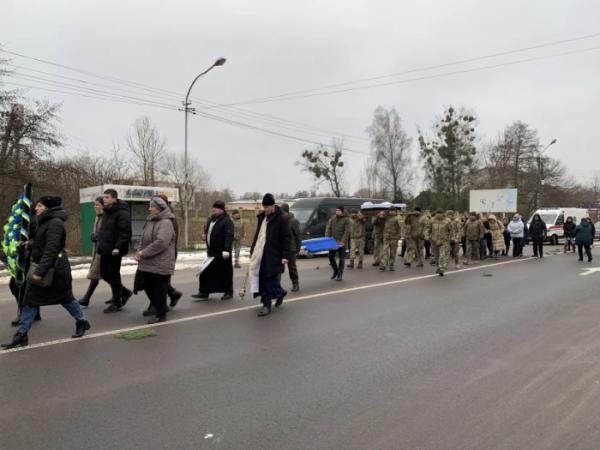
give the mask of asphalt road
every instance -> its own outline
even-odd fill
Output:
[[[44,320],[33,327],[31,344],[51,342],[46,346],[0,355],[0,449],[323,449],[600,449],[600,303],[599,292],[600,272],[581,277],[582,268],[596,267],[562,255],[536,260],[512,260],[488,267],[474,267],[442,277],[429,276],[431,268],[380,273],[372,269],[348,272],[344,283],[330,282],[325,259],[301,261],[302,291],[268,318],[256,318],[255,301],[192,303],[185,298],[170,316],[170,322],[156,329],[158,336],[130,342],[110,335],[111,330],[144,324],[140,314],[146,303],[140,296],[122,314],[107,316],[100,312],[108,290],[99,291],[88,313],[93,327],[89,339],[56,341],[71,334],[72,323],[61,307],[44,309]],[[192,270],[179,273],[174,283],[190,295],[196,288]],[[0,301],[1,320],[9,320],[13,305],[8,300]],[[12,330],[3,326],[0,337],[8,338]]]

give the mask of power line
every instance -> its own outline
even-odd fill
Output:
[[[139,101],[128,99],[120,99],[113,95],[109,95],[97,93],[83,93],[76,90],[64,90],[17,83],[11,81],[5,83],[24,88],[35,89],[57,93],[107,101],[114,101],[122,103],[154,107],[174,111],[182,111],[177,107],[155,102],[147,103],[142,99]],[[237,121],[220,116],[212,114],[200,112],[193,112],[190,114],[197,115],[212,120],[235,126],[250,129],[265,134],[299,142],[317,145],[324,145],[321,142],[268,129]],[[352,149],[353,148],[342,147],[343,150],[349,153],[369,156],[368,152]]]
[[[227,107],[236,105],[266,103],[329,95],[354,91],[363,90],[387,86],[446,77],[461,74],[493,69],[503,67],[548,59],[558,57],[598,50],[600,46],[576,50],[556,54],[533,57],[518,60],[478,67],[437,74],[387,82],[349,88],[291,96],[278,98],[264,99],[249,101],[220,104],[215,107]],[[204,109],[212,109],[213,107],[203,108]]]
[[[3,49],[0,49],[0,51],[14,56],[30,60],[93,77],[109,81],[115,83],[122,84],[154,94],[159,93],[163,96],[176,96],[179,100],[184,97],[179,93],[116,77],[100,74],[40,58],[29,56],[24,54]],[[327,137],[336,136],[342,136],[346,138],[364,141],[370,141],[364,137],[350,135],[345,133],[333,132],[312,126],[287,120],[280,118],[240,108],[229,107],[227,109],[240,112],[238,114],[243,114],[256,116],[257,120],[261,120],[269,122],[280,122],[289,124],[288,128],[292,127],[299,130],[308,129],[316,130],[319,133],[309,132],[313,134],[320,134],[327,133]],[[223,107],[219,107],[217,103],[213,101],[193,99],[202,104],[206,104],[211,108],[226,109]],[[94,84],[87,81],[78,79],[71,77],[64,78],[83,83]],[[62,77],[62,75],[56,75],[34,69],[27,69],[48,75]]]

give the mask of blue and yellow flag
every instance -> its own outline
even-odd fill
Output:
[[[31,221],[31,217],[33,213],[32,202],[32,187],[29,183],[25,188],[23,193],[12,207],[10,215],[6,223],[3,228],[2,250],[3,254],[2,261],[11,275],[19,285],[23,283],[25,278],[26,260],[26,252],[21,243],[28,241],[30,237]]]

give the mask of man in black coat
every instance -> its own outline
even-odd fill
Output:
[[[280,208],[275,205],[275,200],[272,194],[265,194],[262,204],[263,212],[258,215],[258,223],[257,228],[251,249],[251,254],[249,270],[249,274],[252,280],[252,291],[255,297],[260,296],[263,306],[258,315],[260,317],[269,315],[271,311],[272,300],[276,299],[276,307],[280,307],[287,293],[280,285],[281,276],[291,256],[291,234],[289,222],[284,216]]]
[[[118,199],[118,193],[113,189],[108,189],[103,193],[104,209],[104,216],[102,225],[99,231],[97,252],[100,256],[100,269],[101,277],[111,286],[112,296],[112,303],[103,311],[107,313],[117,312],[121,310],[133,293],[122,285],[120,271],[122,258],[128,253],[132,234],[131,221],[128,205],[123,201]]]
[[[203,238],[207,243],[207,258],[213,258],[211,263],[204,269],[200,275],[199,293],[191,297],[201,300],[207,300],[210,293],[223,292],[224,294],[220,300],[229,300],[233,298],[233,274],[232,251],[234,232],[234,226],[232,221],[225,211],[225,203],[219,200],[214,203],[211,216],[205,227]]]

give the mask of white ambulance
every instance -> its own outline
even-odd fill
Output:
[[[558,208],[538,209],[531,217],[528,223],[530,224],[532,219],[535,214],[539,214],[541,218],[546,224],[548,230],[547,235],[547,240],[554,245],[558,244],[559,240],[560,239],[564,238],[564,233],[563,226],[567,218],[571,216],[578,225],[582,217],[589,217],[588,209],[582,208]]]

